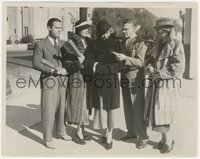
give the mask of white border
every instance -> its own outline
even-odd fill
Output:
[[[174,1],[164,0],[163,1],[157,0],[152,1],[140,0],[123,0],[123,2],[158,2],[198,2],[197,0],[178,0]],[[2,60],[6,58],[3,57],[6,55],[7,54],[1,51],[3,50],[1,49],[0,58],[0,69],[1,67],[0,76],[0,89],[2,94],[2,89],[3,83],[2,85],[3,76],[5,76],[5,73],[3,73],[3,69],[2,64],[6,62]],[[122,2],[122,0],[109,0],[105,1],[105,0],[102,1],[98,0],[94,1],[88,0],[73,0],[75,1],[66,0],[64,1],[60,0],[59,2],[94,2]],[[199,134],[198,136],[198,155],[195,157],[184,157],[187,158],[200,158],[200,144],[199,146],[200,141]],[[44,1],[36,0],[33,2],[45,2],[43,3],[50,2],[55,2],[57,1],[48,0]],[[1,9],[2,9],[2,6],[3,2],[11,2],[12,1],[5,0],[4,0],[0,2],[0,5]],[[29,2],[31,1],[17,0],[12,0],[13,3],[14,2]],[[199,127],[200,116],[198,116],[198,134],[200,131],[200,125]],[[2,105],[1,103],[0,109],[1,113],[0,115],[1,119],[0,119],[2,124]],[[198,82],[199,82],[200,76],[200,69],[198,69]],[[199,57],[198,55],[198,68],[199,68],[200,55]],[[1,23],[0,35],[2,35],[2,25]],[[2,36],[0,39],[1,48],[2,48]],[[2,98],[3,96],[0,97],[0,102],[2,103],[3,98]],[[198,18],[199,16],[199,2],[198,4]],[[200,34],[198,30],[198,39],[199,41]],[[2,20],[2,10],[1,10],[0,15]],[[200,87],[198,83],[198,92],[200,89]],[[200,110],[198,107],[198,114],[200,114]],[[0,135],[2,135],[2,130],[2,129],[1,128]],[[199,23],[199,17],[198,20],[198,26],[200,26]],[[199,44],[198,46],[198,53],[199,51]],[[154,157],[147,157],[150,158],[156,158]],[[97,158],[95,157],[89,157],[92,158]],[[198,95],[198,100],[199,98],[199,93]],[[7,158],[5,157],[0,157],[3,158]],[[137,157],[133,157],[131,158],[135,158]],[[141,157],[139,158],[143,158],[145,157]],[[173,158],[177,158],[179,157],[175,157]],[[2,143],[1,145],[3,146]],[[31,157],[34,158],[36,157]],[[118,158],[120,157],[115,157]],[[160,158],[162,157],[157,157]],[[13,158],[12,156],[11,158]],[[58,158],[57,156],[56,158]],[[4,56],[3,55],[4,53]],[[5,92],[4,93],[5,95]],[[199,107],[199,104],[198,105]]]

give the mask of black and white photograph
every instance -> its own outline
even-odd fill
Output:
[[[2,155],[13,157],[21,156],[34,157],[70,157],[86,156],[103,157],[107,156],[120,157],[193,157],[197,155],[198,145],[198,65],[197,38],[198,26],[197,3],[182,3],[178,2],[158,3],[64,3],[49,2],[43,3],[35,2],[3,2],[2,27],[3,87],[2,97],[3,101],[2,108]]]

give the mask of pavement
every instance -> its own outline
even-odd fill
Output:
[[[123,110],[122,97],[120,103],[121,105],[118,114],[118,128],[115,129],[113,133],[113,148],[110,150],[106,150],[100,140],[103,130],[96,130],[92,128],[92,115],[90,118],[90,125],[86,127],[87,134],[93,138],[85,145],[79,145],[71,141],[65,141],[58,139],[54,139],[59,146],[58,148],[53,150],[45,147],[42,140],[42,131],[40,113],[40,88],[30,83],[30,76],[36,83],[39,78],[40,73],[32,68],[31,59],[32,61],[32,52],[24,53],[7,53],[7,78],[10,82],[13,94],[6,97],[5,116],[6,120],[3,139],[2,154],[5,156],[119,156],[158,156],[162,157],[177,156],[187,156],[189,157],[197,155],[197,80],[188,80],[184,79],[182,82],[183,93],[182,100],[182,105],[180,109],[179,121],[174,126],[174,130],[172,134],[175,139],[175,144],[174,149],[171,153],[164,155],[157,150],[153,149],[153,147],[161,138],[160,134],[149,130],[148,133],[150,138],[148,145],[145,149],[140,150],[135,147],[136,140],[129,140],[125,142],[118,140],[121,136],[125,135],[126,129]],[[67,125],[67,133],[72,136],[75,131],[75,126]],[[26,82],[20,86],[24,86],[23,88],[19,88],[15,82],[21,77]]]

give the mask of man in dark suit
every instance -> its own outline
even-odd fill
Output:
[[[56,135],[64,140],[70,140],[70,137],[66,133],[66,128],[64,122],[65,100],[67,81],[68,79],[64,77],[67,73],[66,70],[62,67],[62,63],[56,57],[60,56],[61,53],[60,50],[64,43],[65,42],[59,39],[61,31],[61,21],[56,18],[52,18],[48,21],[47,26],[49,34],[46,38],[36,43],[33,54],[33,66],[36,70],[41,71],[40,82],[41,80],[41,115],[43,130],[43,137],[46,147],[53,149],[57,147],[55,143],[52,141],[54,120],[55,121],[56,129]],[[43,58],[55,67],[54,68],[50,67],[42,62]]]
[[[143,87],[142,82],[144,79],[144,71],[143,67],[145,54],[147,49],[147,46],[142,41],[138,39],[136,34],[135,33],[135,27],[134,23],[130,20],[126,19],[124,22],[122,30],[124,35],[125,39],[123,43],[124,45],[124,49],[123,54],[116,54],[118,61],[124,61],[125,66],[126,66],[130,67],[130,71],[122,73],[121,76],[121,83],[124,106],[124,109],[126,125],[128,131],[126,135],[125,136],[121,138],[121,140],[125,140],[133,138],[138,138],[139,142],[135,146],[140,149],[146,147],[148,139],[148,136],[146,132],[147,128],[144,121],[144,101],[145,103],[144,86]]]

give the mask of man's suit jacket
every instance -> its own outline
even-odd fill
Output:
[[[137,40],[136,36],[135,38],[130,39],[130,40],[127,45],[124,42],[124,53],[127,57],[127,59],[125,61],[125,66],[127,66],[131,68],[129,72],[125,73],[122,73],[122,77],[127,78],[129,81],[130,88],[131,87],[134,85],[135,81],[138,81],[142,80],[143,77],[141,72],[142,72],[143,67],[144,63],[145,54],[147,49],[147,47],[144,42]],[[137,82],[135,83],[139,84]]]
[[[51,68],[41,63],[41,60],[44,59],[53,64],[55,68],[58,67],[62,67],[62,65],[61,61],[54,58],[55,54],[57,56],[61,56],[61,54],[60,50],[63,46],[65,42],[64,41],[59,39],[58,42],[59,51],[58,52],[48,38],[47,36],[46,38],[36,43],[35,48],[33,54],[33,68],[34,68],[39,71],[41,71],[41,78],[40,76],[41,82],[41,88],[44,89],[49,89],[53,88],[54,84],[55,86],[58,84],[57,82],[58,77],[55,77],[51,75]]]
[[[53,125],[55,119],[57,127],[56,132],[56,134],[62,136],[66,135],[66,129],[64,125],[65,103],[66,98],[66,94],[67,78],[60,76],[53,76],[51,73],[51,68],[41,63],[41,60],[44,59],[53,64],[55,68],[58,67],[62,67],[62,66],[61,62],[57,59],[55,59],[55,56],[61,55],[60,50],[64,43],[64,41],[60,40],[58,40],[58,50],[56,49],[55,48],[48,38],[44,38],[46,39],[40,41],[36,43],[33,55],[33,66],[36,70],[41,71],[40,81],[41,83],[41,117],[43,129],[43,136],[45,141],[52,141],[52,137]]]

